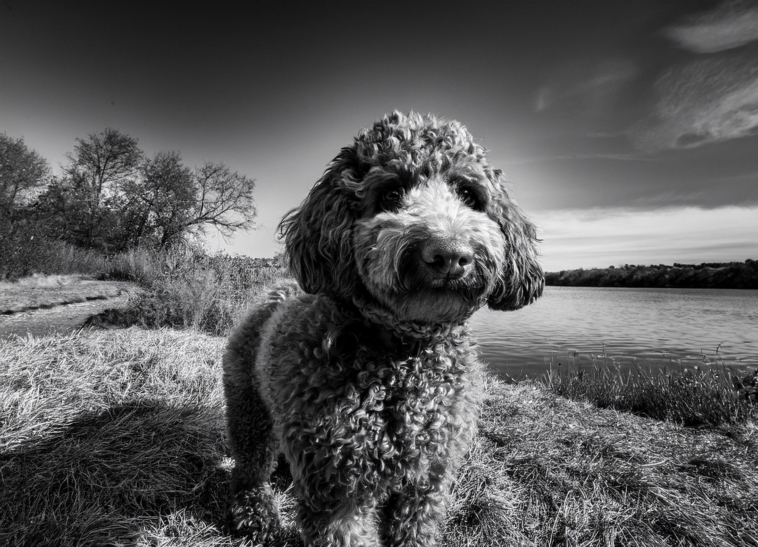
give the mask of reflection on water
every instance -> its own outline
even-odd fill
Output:
[[[492,370],[504,372],[516,378],[541,374],[550,366],[588,366],[595,362],[601,364],[617,364],[623,368],[637,364],[661,366],[672,363],[679,366],[724,364],[731,367],[758,366],[758,291],[749,290],[546,287],[544,296],[534,304],[515,312],[499,312],[483,309],[475,314],[470,322],[474,337],[478,340],[480,355]]]

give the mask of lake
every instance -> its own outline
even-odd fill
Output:
[[[469,320],[474,336],[478,340],[480,355],[493,371],[507,374],[515,378],[534,377],[561,363],[561,367],[590,367],[595,363],[619,366],[625,368],[642,365],[685,367],[692,366],[711,367],[724,365],[741,370],[758,367],[758,290],[563,287],[549,286],[536,303],[514,312],[498,312],[483,308]]]

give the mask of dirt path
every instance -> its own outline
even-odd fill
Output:
[[[98,294],[83,302],[64,304],[55,304],[50,307],[7,313],[0,315],[0,341],[15,336],[25,336],[29,334],[36,336],[42,336],[60,333],[68,333],[78,330],[90,317],[98,314],[108,309],[124,307],[128,301],[130,295],[137,290],[136,285],[129,283],[123,283],[123,289],[109,292],[107,296]]]

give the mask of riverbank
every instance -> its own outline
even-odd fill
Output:
[[[85,331],[75,334],[9,340],[0,347],[0,545],[48,545],[159,544],[215,546],[244,544],[228,535],[223,525],[231,464],[225,444],[220,362],[225,339],[192,331],[131,329]],[[754,421],[717,427],[693,428],[566,400],[531,382],[511,386],[490,378],[481,432],[460,474],[445,531],[445,546],[562,545],[758,545],[758,429]],[[294,532],[292,518],[294,503],[283,480],[277,484],[277,498],[286,522],[282,546]]]
[[[744,262],[718,263],[660,265],[625,265],[617,267],[567,270],[556,272],[548,272],[545,276],[546,285],[582,287],[635,287],[658,288],[710,288],[733,289],[758,289],[758,261],[749,259]]]

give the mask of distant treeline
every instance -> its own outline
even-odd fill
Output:
[[[627,265],[602,269],[578,269],[546,273],[546,285],[565,286],[608,287],[660,287],[683,288],[719,288],[758,289],[758,261],[749,259],[744,262],[716,263],[704,263],[697,265],[675,263],[674,265]]]

